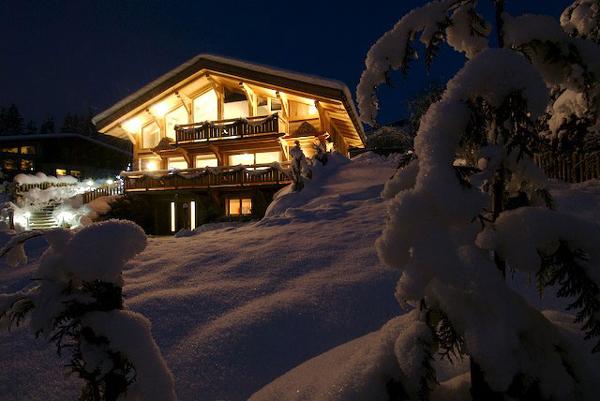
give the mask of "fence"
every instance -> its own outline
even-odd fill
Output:
[[[587,180],[600,178],[600,152],[586,154],[586,153],[575,152],[569,155],[557,155],[553,153],[546,153],[536,154],[534,157],[536,164],[542,168],[548,177],[562,180],[567,182],[574,183],[582,182]]]
[[[115,195],[119,195],[123,193],[123,187],[118,183],[102,186],[90,191],[86,192],[82,194],[83,203],[86,204],[100,197],[107,196]]]

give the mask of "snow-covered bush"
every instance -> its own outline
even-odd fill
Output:
[[[398,399],[427,399],[436,384],[434,356],[470,358],[470,396],[476,400],[594,400],[599,375],[585,366],[559,327],[530,305],[507,283],[507,270],[524,272],[536,277],[539,288],[558,286],[558,296],[569,297],[577,320],[595,352],[600,349],[600,226],[553,211],[543,172],[534,165],[531,156],[539,147],[540,131],[537,126],[544,115],[557,116],[557,100],[548,89],[581,94],[586,100],[577,106],[597,116],[597,103],[589,102],[597,86],[600,69],[600,49],[594,42],[568,36],[552,18],[541,16],[512,17],[504,13],[498,0],[499,43],[503,48],[487,48],[488,25],[476,11],[476,1],[435,1],[406,15],[370,49],[357,94],[364,122],[373,123],[378,106],[374,91],[390,70],[403,69],[415,54],[411,44],[419,31],[429,58],[444,40],[470,59],[449,83],[440,101],[432,105],[422,119],[415,143],[416,160],[393,177],[384,191],[384,196],[391,199],[385,228],[376,245],[381,261],[402,271],[395,295],[401,304],[421,311],[407,329],[414,335],[398,337],[394,350],[401,371],[390,391]],[[471,155],[459,169],[454,160],[465,151]],[[547,48],[554,49],[552,57],[548,57]]]
[[[367,139],[367,147],[370,149],[397,149],[400,153],[405,153],[413,148],[413,138],[404,126],[393,126],[389,125],[387,126],[383,126],[368,134]]]
[[[173,379],[150,332],[150,322],[143,316],[125,308],[122,295],[122,270],[126,262],[146,247],[146,236],[138,226],[130,222],[113,220],[89,226],[75,232],[59,229],[43,232],[30,231],[14,236],[0,251],[1,256],[6,255],[9,262],[14,265],[27,260],[22,246],[28,239],[43,235],[49,246],[41,258],[35,277],[35,285],[14,293],[0,294],[0,329],[6,330],[21,324],[27,319],[32,332],[56,344],[59,355],[66,350],[70,351],[69,371],[78,375],[85,383],[79,400],[101,401],[129,400],[134,401],[167,401],[176,399]]]

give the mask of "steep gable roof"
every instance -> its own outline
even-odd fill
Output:
[[[95,116],[92,120],[100,132],[123,116],[139,107],[202,70],[213,71],[238,77],[257,81],[276,86],[310,94],[321,97],[342,101],[356,131],[364,143],[365,139],[362,125],[359,120],[353,100],[347,86],[342,82],[266,66],[230,58],[207,54],[200,54],[163,75],[115,104],[111,107]]]

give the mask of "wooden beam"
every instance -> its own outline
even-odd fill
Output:
[[[285,93],[279,92],[281,91],[276,91],[276,95],[280,101],[282,105],[282,109],[284,113],[284,117],[289,120],[289,106],[288,99]]]
[[[250,86],[243,82],[240,82],[239,84],[245,93],[247,97],[249,103],[250,109],[250,116],[255,116],[258,114],[257,107],[258,99],[257,101],[257,96]]]
[[[216,94],[217,98],[217,120],[222,120],[224,112],[223,113],[224,105],[224,90],[223,85],[219,82],[212,76],[210,74],[206,74],[205,76],[210,84],[211,84]]]
[[[176,90],[175,94],[181,101],[188,114],[188,118],[189,122],[193,122],[193,116],[192,99],[190,98],[186,95],[177,91]]]
[[[317,109],[319,115],[320,125],[321,131],[325,132],[326,131],[332,131],[329,129],[331,124],[330,123],[329,117],[327,114],[327,112],[319,101],[315,101],[315,106]]]

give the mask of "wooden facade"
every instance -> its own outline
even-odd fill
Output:
[[[156,231],[161,233],[180,229],[177,223],[185,208],[191,214],[191,205],[205,204],[208,196],[225,215],[244,217],[251,208],[251,215],[259,215],[265,210],[257,204],[269,204],[272,193],[290,181],[285,172],[285,165],[289,160],[289,150],[297,140],[307,156],[314,154],[314,146],[318,145],[347,154],[351,148],[363,148],[365,136],[347,87],[339,82],[318,78],[210,55],[200,55],[176,68],[95,117],[94,122],[100,132],[131,140],[134,150],[133,171],[123,174],[126,193],[147,194],[158,204],[156,213],[167,210],[171,220],[168,230],[161,226]],[[191,215],[184,227],[196,225]],[[188,199],[178,206],[182,198]]]

